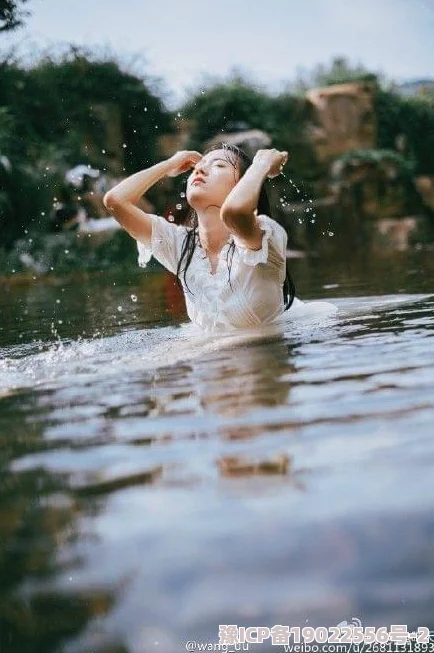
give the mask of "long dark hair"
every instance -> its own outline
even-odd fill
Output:
[[[186,222],[187,230],[181,251],[181,255],[177,267],[176,275],[178,283],[182,289],[182,284],[180,278],[181,273],[183,274],[184,284],[188,291],[192,294],[188,286],[186,279],[186,273],[191,262],[194,251],[199,241],[198,222],[198,218],[195,210],[191,207]],[[221,149],[225,150],[228,161],[238,170],[241,178],[250,166],[253,160],[240,148],[234,145],[223,143],[218,143],[206,149],[204,153],[208,153],[212,151]],[[283,285],[283,295],[285,310],[289,309],[293,303],[296,291],[295,286],[288,269],[288,263],[286,260],[286,276]],[[259,215],[264,214],[271,217],[271,209],[265,185],[264,183],[261,188],[258,202],[257,211]],[[228,281],[231,286],[230,278],[233,256],[236,244],[232,241],[229,247],[227,258],[228,274]]]

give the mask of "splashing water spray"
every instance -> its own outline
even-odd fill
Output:
[[[301,197],[301,203],[306,202],[306,205],[302,212],[306,214],[306,219],[308,219],[312,225],[316,223],[316,214],[314,211],[313,202],[313,198]],[[293,188],[294,188],[298,195],[302,195],[302,192],[292,179],[283,172],[281,172],[281,176],[290,183]],[[285,194],[279,200],[283,210],[291,204],[287,200]],[[334,237],[334,232],[330,230],[330,223],[328,223],[326,232],[323,231],[322,234],[324,237],[326,234],[330,237]],[[299,217],[298,221],[301,226],[304,222],[303,218]],[[295,213],[296,209],[292,207],[292,211]]]

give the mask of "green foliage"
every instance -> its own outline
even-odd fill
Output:
[[[23,227],[44,226],[47,220],[41,220],[41,214],[49,215],[53,201],[53,188],[57,187],[66,169],[81,162],[105,170],[111,160],[107,145],[108,133],[112,127],[109,116],[104,110],[109,107],[119,119],[120,133],[124,146],[120,155],[123,159],[123,171],[128,174],[157,160],[157,136],[172,130],[172,119],[161,99],[151,90],[152,83],[122,69],[114,58],[98,59],[82,50],[72,48],[59,57],[46,56],[28,70],[11,57],[4,58],[0,65],[0,155],[7,156],[14,170],[10,175],[0,171],[5,177],[0,198],[0,210],[3,223],[1,241],[7,247],[22,233]]]
[[[121,69],[119,63],[113,59],[95,60],[92,55],[76,48],[72,48],[58,59],[46,55],[34,68],[25,71],[15,62],[5,61],[0,67],[0,106],[7,106],[13,114],[19,138],[15,140],[13,155],[37,160],[44,157],[46,145],[51,143],[56,145],[67,165],[74,165],[79,161],[103,168],[108,162],[102,151],[106,146],[107,125],[101,115],[101,105],[113,106],[118,113],[125,145],[124,152],[124,167],[128,174],[156,158],[156,140],[159,133],[171,130],[171,117],[160,99],[148,89],[143,80]],[[90,142],[95,146],[87,156],[83,144]]]
[[[18,6],[27,2],[27,0],[0,0],[0,32],[13,30],[22,25],[23,20],[29,13],[24,11]]]
[[[12,147],[12,135],[14,131],[14,121],[12,116],[10,112],[7,107],[0,107],[0,152],[10,151]]]
[[[382,90],[378,90],[375,107],[378,123],[378,144],[380,148],[397,149],[398,139],[404,137],[402,146],[405,156],[413,163],[415,174],[434,175],[434,99],[430,96],[416,96],[404,98],[392,92]]]
[[[237,75],[226,82],[218,82],[204,89],[197,91],[182,108],[184,116],[193,120],[194,124],[189,147],[200,150],[206,141],[220,133],[249,129],[259,129],[268,133],[272,140],[272,144],[281,149],[286,149],[292,153],[287,168],[288,172],[309,175],[310,164],[312,160],[311,151],[305,132],[306,109],[304,101],[290,94],[282,94],[274,97]]]
[[[225,82],[219,82],[197,92],[190,99],[181,109],[183,115],[188,118],[193,119],[195,124],[192,132],[190,145],[194,148],[201,147],[203,143],[220,132],[229,131],[236,127],[237,123],[244,123],[250,128],[258,128],[267,131],[271,131],[273,125],[270,110],[271,99],[265,92],[237,76]]]
[[[10,56],[0,61],[0,218],[2,222],[1,243],[8,248],[28,230],[30,234],[46,230],[48,215],[66,169],[82,162],[103,170],[119,160],[123,174],[129,174],[152,164],[160,157],[157,147],[157,136],[173,131],[174,118],[166,108],[153,80],[124,69],[113,55],[99,56],[72,46],[60,56],[46,55],[28,68]],[[298,185],[317,180],[324,172],[315,160],[306,127],[310,118],[304,98],[288,92],[274,96],[240,74],[234,74],[225,81],[209,81],[193,94],[181,109],[183,116],[192,120],[193,130],[187,148],[202,149],[205,142],[220,133],[255,128],[268,132],[273,146],[291,152],[285,173]],[[378,122],[378,150],[355,154],[366,157],[398,157],[403,174],[434,174],[434,99],[430,96],[405,98],[377,86],[375,105]],[[353,66],[340,57],[327,66],[318,66],[298,88],[378,79],[361,66]],[[12,172],[1,162],[6,156],[12,167]],[[125,146],[118,151],[120,137]]]
[[[293,88],[293,92],[300,94],[304,94],[309,89],[313,87],[322,87],[351,82],[355,82],[378,81],[379,75],[372,73],[360,64],[356,65],[351,64],[345,57],[335,57],[329,65],[319,64],[310,71],[300,70],[298,78]]]
[[[413,163],[407,159],[401,154],[393,150],[381,149],[371,149],[367,150],[354,150],[347,152],[339,157],[339,161],[343,167],[348,163],[356,161],[370,163],[374,163],[380,165],[383,163],[393,163],[400,174],[404,177],[411,177],[414,171]]]
[[[305,100],[285,92],[270,100],[270,118],[272,125],[270,132],[273,142],[278,149],[286,150],[290,153],[290,157],[285,167],[286,171],[292,178],[294,182],[299,182],[303,179],[308,180],[314,176],[316,168],[313,151],[309,137],[306,131],[307,117]]]
[[[74,232],[69,232],[54,234],[33,233],[31,237],[27,236],[16,241],[12,250],[7,253],[0,248],[0,274],[18,274],[51,275],[68,274],[78,270],[87,270],[91,271],[108,270],[114,267],[127,269],[131,271],[138,270],[137,259],[137,247],[131,238],[124,230],[115,232],[105,240],[100,243],[100,234],[78,234]]]
[[[2,224],[0,244],[10,247],[14,241],[22,235],[25,229],[30,230],[44,230],[47,220],[52,201],[52,190],[56,180],[54,174],[37,166],[33,167],[20,163],[12,164],[10,169],[4,165],[2,156],[0,163],[0,217]]]

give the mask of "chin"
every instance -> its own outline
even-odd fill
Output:
[[[186,199],[188,203],[192,208],[196,210],[202,206],[208,203],[209,198],[202,192],[198,189],[191,189],[186,195]]]

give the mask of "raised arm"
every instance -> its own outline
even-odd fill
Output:
[[[245,246],[251,249],[260,249],[263,233],[259,226],[254,213],[257,208],[262,185],[267,177],[274,177],[279,174],[288,157],[287,151],[280,152],[274,148],[269,150],[258,150],[250,166],[229,194],[221,208],[220,215],[228,230],[244,242]]]
[[[168,159],[132,175],[122,181],[106,193],[103,200],[105,206],[128,233],[135,239],[145,243],[150,243],[152,232],[152,220],[149,214],[139,208],[137,204],[142,196],[148,189],[165,176],[175,176],[186,171],[197,163],[203,155],[194,151],[180,151]]]

